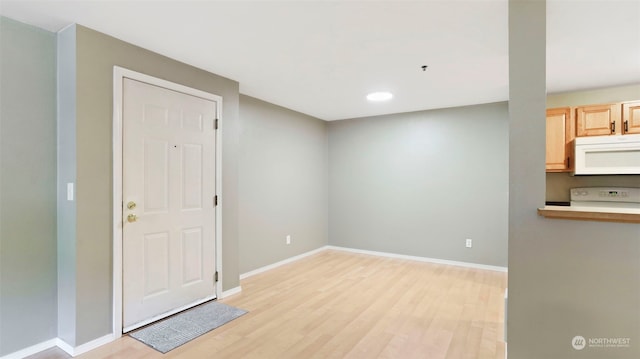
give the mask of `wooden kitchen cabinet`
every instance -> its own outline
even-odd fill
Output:
[[[575,130],[572,112],[570,107],[547,109],[546,114],[546,172],[571,172],[573,169],[573,142],[575,138]]]
[[[634,101],[632,102],[626,102],[622,104],[622,134],[640,134],[640,101]]]
[[[576,137],[595,136],[622,134],[622,128],[621,111],[622,107],[620,103],[615,104],[595,105],[576,107]],[[637,116],[640,116],[639,111]],[[635,114],[637,112],[631,111]]]

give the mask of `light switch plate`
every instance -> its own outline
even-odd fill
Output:
[[[67,200],[69,201],[73,201],[74,199],[74,183],[67,183]]]

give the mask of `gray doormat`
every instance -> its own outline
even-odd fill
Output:
[[[211,301],[180,313],[138,330],[131,333],[129,335],[145,344],[162,353],[166,353],[198,337],[247,313],[245,310],[240,309],[213,301]]]

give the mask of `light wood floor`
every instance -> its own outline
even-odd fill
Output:
[[[506,273],[386,258],[329,250],[241,281],[242,293],[220,301],[247,310],[247,314],[164,355],[129,337],[125,337],[78,357],[85,359],[112,358],[342,358],[427,358],[431,359],[504,358],[503,326],[504,318],[503,297],[507,280]],[[52,349],[31,358],[68,358],[62,351]]]

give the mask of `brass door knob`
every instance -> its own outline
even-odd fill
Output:
[[[127,217],[127,221],[131,223],[137,221],[137,215],[133,214],[129,214]]]
[[[127,203],[127,207],[130,211],[131,210],[136,208],[136,203],[132,201],[131,201]]]

